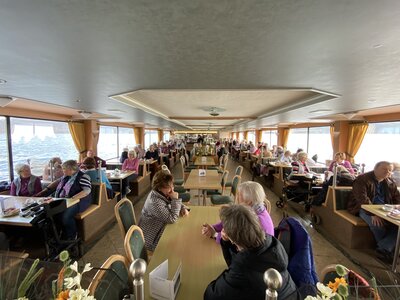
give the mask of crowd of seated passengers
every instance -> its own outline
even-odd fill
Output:
[[[17,196],[32,196],[38,193],[42,190],[41,182],[40,178],[32,174],[30,166],[27,164],[21,164],[16,166],[16,172],[18,176],[12,181],[10,195]]]
[[[352,193],[349,199],[347,208],[350,213],[360,216],[368,225],[372,232],[377,243],[377,250],[378,254],[391,261],[392,260],[396,243],[398,226],[391,223],[362,209],[360,205],[367,204],[400,204],[400,194],[395,183],[390,177],[393,169],[393,164],[386,161],[380,161],[375,165],[374,170],[360,175],[354,180]]]

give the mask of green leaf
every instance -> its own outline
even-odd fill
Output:
[[[338,287],[338,292],[341,296],[346,297],[349,295],[347,286],[346,286],[342,284],[341,283]]]
[[[349,271],[349,269],[342,265],[338,264],[337,264],[335,268],[337,274],[342,277],[347,275]]]
[[[62,251],[59,255],[60,261],[65,262],[68,260],[69,256],[69,254],[67,250]]]

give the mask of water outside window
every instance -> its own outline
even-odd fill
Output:
[[[169,141],[170,139],[170,131],[164,131],[163,136],[163,141]]]
[[[118,146],[118,128],[114,126],[100,126],[99,131],[99,139],[97,147],[97,153],[99,157],[105,160],[114,158],[119,157]]]
[[[292,128],[291,130],[290,128],[289,138],[288,136],[287,150],[290,150],[291,152],[295,152],[300,148],[304,150],[305,151],[307,151],[307,136],[308,128]]]
[[[156,130],[145,130],[145,145],[144,145],[146,150],[148,149],[150,145],[154,143],[158,143],[158,131]]]
[[[277,130],[265,130],[263,131],[262,132],[262,136],[261,141],[264,143],[268,144],[268,147],[271,149],[273,145],[277,145],[278,141],[278,134]]]
[[[133,150],[133,149],[136,144],[133,128],[118,127],[118,132],[119,146],[118,153],[121,154],[123,150],[123,148],[127,147],[129,150]]]
[[[45,120],[39,120],[16,118],[10,118],[11,130],[13,161],[14,168],[17,164],[28,163],[31,165],[32,173],[39,176],[43,174],[44,167],[52,157],[60,157],[63,162],[70,159],[77,159],[78,155],[66,122],[49,121]],[[2,142],[0,142],[0,147],[3,147]],[[7,151],[3,151],[0,153],[7,153]],[[1,134],[2,141],[4,134]],[[3,170],[0,171],[3,175]]]
[[[255,143],[255,131],[248,131],[247,136],[248,142],[249,142],[251,141],[254,145]]]
[[[332,160],[333,156],[333,151],[330,133],[330,126],[325,126],[323,127],[309,127],[309,142],[308,153],[310,158],[317,154],[317,158],[318,157],[317,161],[324,164],[326,163],[326,160]]]
[[[360,164],[365,163],[365,171],[371,171],[376,163],[383,160],[391,162],[400,162],[399,150],[400,148],[400,122],[383,122],[381,123],[370,123],[366,134],[358,152],[355,157],[355,163]]]

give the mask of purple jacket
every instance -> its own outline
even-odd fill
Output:
[[[273,236],[274,236],[274,226],[271,218],[265,207],[266,206],[261,206],[260,208],[255,211],[258,216],[261,226],[264,230],[266,234]],[[213,225],[212,226],[215,230],[217,233],[217,235],[216,239],[217,243],[220,243],[221,237],[221,232],[223,228],[223,226],[222,222],[220,222]]]

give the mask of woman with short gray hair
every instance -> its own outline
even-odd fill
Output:
[[[280,242],[274,237],[270,235],[265,235],[264,231],[261,227],[256,214],[250,209],[242,205],[230,205],[232,206],[222,207],[220,213],[220,217],[224,225],[223,233],[224,239],[221,246],[228,269],[223,272],[218,278],[210,283],[207,288],[204,295],[204,300],[237,299],[247,299],[258,300],[265,299],[265,293],[266,287],[263,279],[264,273],[267,269],[272,268],[276,269],[282,276],[282,285],[278,291],[278,299],[299,299],[295,284],[292,279],[287,269],[288,263],[288,257],[284,248]],[[237,254],[232,256],[230,248],[226,248],[225,239],[237,247]]]
[[[12,181],[10,195],[17,196],[25,196],[30,197],[38,193],[42,190],[40,178],[34,175],[32,175],[30,166],[27,164],[20,164],[16,166],[15,170],[18,176]]]

